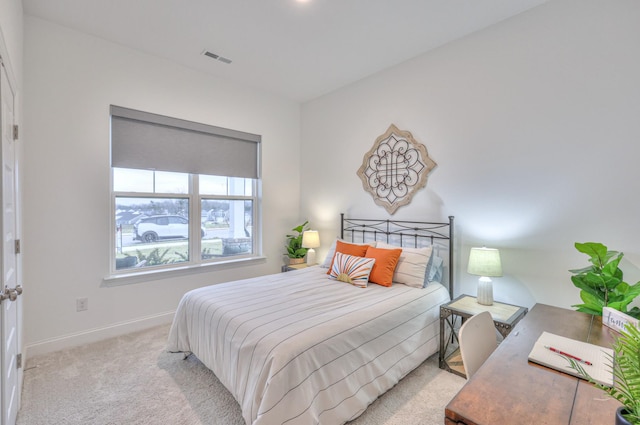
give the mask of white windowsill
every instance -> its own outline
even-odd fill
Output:
[[[266,262],[266,257],[262,256],[258,256],[248,258],[234,259],[223,261],[159,269],[144,271],[139,271],[135,273],[131,273],[111,275],[104,278],[101,286],[106,287],[125,285],[181,276],[197,273],[210,272],[238,267],[241,266],[257,264]]]

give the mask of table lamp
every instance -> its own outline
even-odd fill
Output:
[[[502,276],[502,270],[499,250],[490,248],[482,247],[484,248],[471,248],[469,259],[467,272],[470,274],[480,276],[478,285],[477,298],[478,303],[484,305],[493,305],[493,293],[491,277],[498,277]]]
[[[302,247],[308,249],[306,254],[307,260],[306,259],[307,265],[311,265],[315,264],[316,260],[316,253],[314,249],[320,246],[319,235],[317,231],[313,230],[308,230],[304,231],[302,241]]]

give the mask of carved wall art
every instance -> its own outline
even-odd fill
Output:
[[[362,166],[358,169],[357,174],[362,181],[364,189],[372,195],[376,204],[384,207],[389,214],[394,214],[398,208],[409,203],[416,192],[426,185],[428,175],[437,165],[428,155],[426,147],[415,140],[410,132],[399,130],[395,125],[391,124],[387,131],[377,138],[371,150],[364,155]]]

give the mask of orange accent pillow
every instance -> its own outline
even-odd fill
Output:
[[[401,254],[403,249],[384,249],[372,247],[368,247],[365,256],[367,258],[374,258],[375,262],[369,276],[369,281],[380,285],[388,287],[392,286],[393,276]]]
[[[343,242],[337,239],[335,252],[339,252],[345,254],[360,257],[364,257],[366,252],[370,245],[359,245]],[[334,256],[332,259],[331,264],[326,274],[330,274],[333,267],[333,263],[335,259],[335,254],[334,252]]]

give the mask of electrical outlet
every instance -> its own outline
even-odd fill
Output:
[[[76,300],[76,304],[77,312],[88,310],[88,298],[84,297],[82,298],[77,298]]]

